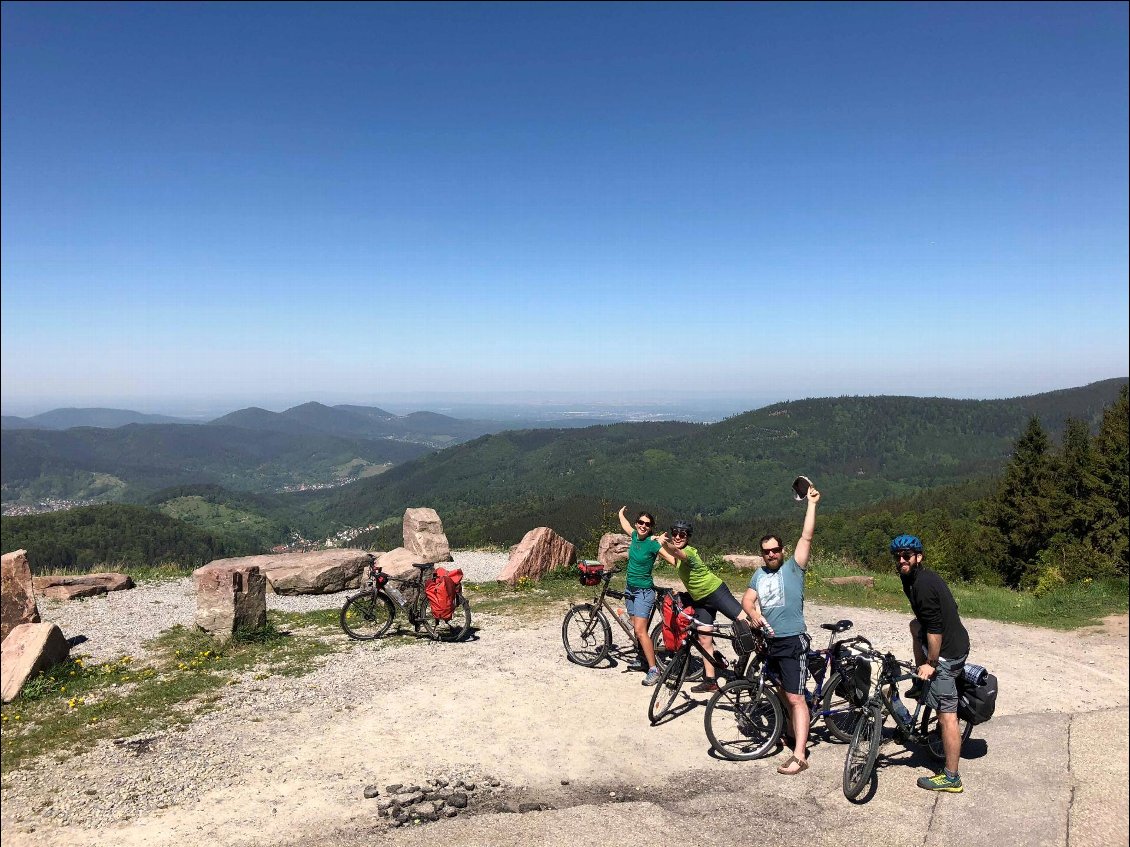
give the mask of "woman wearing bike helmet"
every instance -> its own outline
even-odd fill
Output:
[[[707,567],[694,547],[689,546],[689,540],[693,532],[693,524],[684,520],[676,520],[669,529],[669,540],[664,540],[663,549],[676,560],[677,571],[695,610],[695,619],[702,625],[709,627],[714,623],[715,613],[720,613],[733,621],[743,612],[740,604],[722,580]],[[693,693],[704,693],[717,691],[714,666],[704,662],[704,680],[690,689]],[[713,651],[713,638],[707,634],[699,634],[699,644],[709,653]]]

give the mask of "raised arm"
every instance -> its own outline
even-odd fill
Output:
[[[618,514],[620,524],[623,530],[627,535],[632,536],[633,528],[626,516],[626,506],[622,506]]]
[[[802,570],[807,568],[811,550],[811,546],[814,534],[817,504],[821,497],[820,493],[814,486],[810,486],[807,495],[807,501],[806,514],[802,530],[801,536],[796,545],[793,557],[797,564]]]
[[[688,558],[683,549],[676,547],[666,538],[664,533],[661,545],[660,555],[667,554],[663,557],[672,564],[675,564],[675,560],[684,561]]]

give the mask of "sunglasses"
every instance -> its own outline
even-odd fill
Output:
[[[778,546],[770,548],[762,548],[761,552],[764,555],[769,555],[771,554],[776,555],[781,553],[783,548],[782,546]]]
[[[641,520],[637,520],[637,525],[642,527],[649,528],[653,525],[651,522]]]
[[[670,534],[674,538],[687,538],[688,534],[684,531],[680,530],[681,531],[675,531]]]
[[[892,554],[895,559],[899,561],[913,561],[914,556],[916,555],[914,551],[899,551]]]

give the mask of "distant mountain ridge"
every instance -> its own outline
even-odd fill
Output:
[[[170,416],[140,413],[135,411],[109,408],[60,408],[29,417],[3,416],[2,429],[39,429],[62,430],[79,427],[115,428],[131,424],[192,424],[200,422]]]

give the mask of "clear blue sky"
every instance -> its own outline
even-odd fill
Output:
[[[761,400],[856,393],[999,397],[1077,385],[1128,372],[1128,4],[403,4],[49,4],[6,2],[2,5],[2,388],[5,414],[28,414],[61,405],[174,406],[186,398],[369,400],[404,391],[488,393],[507,389],[603,396],[641,388],[669,398],[696,390]]]

